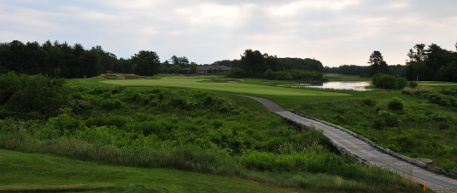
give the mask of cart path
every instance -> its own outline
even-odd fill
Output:
[[[352,135],[347,132],[328,125],[321,122],[304,117],[285,110],[277,104],[265,98],[241,95],[253,99],[263,104],[267,109],[276,114],[295,123],[309,127],[314,127],[319,130],[323,130],[323,134],[327,137],[332,144],[342,151],[351,155],[366,164],[386,168],[399,174],[413,179],[423,185],[426,181],[426,187],[438,192],[448,193],[449,192],[457,192],[457,180],[441,174],[435,173],[426,169],[419,167],[389,154]]]

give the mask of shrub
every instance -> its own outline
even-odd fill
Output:
[[[400,77],[395,79],[397,80],[396,81],[398,85],[398,89],[402,89],[406,87],[408,84],[408,82],[406,78]]]
[[[32,115],[36,118],[43,118],[55,116],[60,113],[58,110],[68,103],[71,97],[70,92],[71,88],[65,85],[65,81],[61,79],[53,79],[43,75],[17,75],[13,73],[0,75],[0,104],[4,104],[9,113],[27,117]]]
[[[391,75],[381,74],[376,74],[372,77],[372,81],[375,86],[375,87],[385,89],[400,89],[404,88],[407,84],[407,80],[404,78],[397,78]]]
[[[93,89],[90,91],[89,90],[89,94],[102,94],[106,92],[108,90],[104,87],[98,86],[100,87],[97,87]]]
[[[232,69],[231,69],[227,75],[227,77],[232,78],[239,78],[246,77],[246,72],[242,69],[234,68]]]
[[[377,74],[373,76],[372,79],[373,84],[378,88],[389,89],[394,89],[398,88],[398,84],[395,80],[395,77],[390,75],[382,74]]]
[[[397,127],[399,124],[398,118],[393,114],[389,113],[384,115],[383,116],[383,117],[385,125],[389,126],[390,127]]]
[[[403,105],[403,100],[399,99],[401,98],[394,97],[393,98],[388,104],[388,108],[391,110],[403,110],[404,104]]]
[[[415,81],[409,81],[408,83],[408,87],[412,88],[416,88],[418,85],[419,84]]]
[[[119,128],[121,128],[125,126],[129,120],[129,118],[128,117],[116,116],[104,116],[102,117],[91,117],[86,120],[85,123],[87,127],[91,127],[95,126],[100,127],[102,126],[113,125]]]
[[[376,103],[376,101],[372,99],[368,98],[364,98],[366,99],[362,99],[362,102],[366,105],[370,106],[374,106]]]
[[[379,118],[378,118],[374,120],[373,123],[373,128],[378,130],[382,130],[385,126],[385,121],[383,119]]]
[[[123,108],[124,104],[118,99],[106,99],[104,100],[103,100],[101,105],[102,109],[107,110],[111,110]]]
[[[441,122],[438,124],[438,128],[442,130],[446,130],[451,128],[452,127],[452,123],[448,121],[444,121],[446,122]]]
[[[264,74],[264,78],[272,80],[276,79],[276,77],[274,71],[270,69],[268,69]]]
[[[429,118],[434,121],[439,122],[445,121],[445,118],[440,115],[432,114],[431,115],[430,113]]]
[[[449,95],[452,96],[457,97],[457,88],[453,88],[455,89],[444,89],[439,92],[443,94],[445,95]]]
[[[17,90],[19,90],[22,85],[21,84],[21,80],[22,78],[14,73],[15,72],[10,72],[6,74],[2,74],[0,77],[0,104],[4,104],[5,103],[15,94]]]

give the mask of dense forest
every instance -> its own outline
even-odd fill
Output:
[[[270,55],[266,53],[259,52],[261,51],[248,49],[241,55],[240,61],[232,60],[234,61],[222,61],[220,64],[230,65],[232,67],[236,65],[239,68],[232,69],[227,76],[235,78],[245,77],[254,78],[262,78],[282,80],[321,80],[322,76],[323,66],[321,62],[317,60],[308,58],[304,59],[298,58],[279,58],[275,55]]]
[[[244,69],[253,68],[252,66],[259,66],[259,68],[263,68],[262,71],[267,69],[271,69],[274,71],[282,70],[299,69],[303,70],[312,71],[323,72],[324,68],[321,62],[315,59],[305,58],[304,59],[300,58],[279,58],[276,56],[272,56],[266,53],[262,53],[259,51],[253,51],[249,49],[241,56],[241,60],[235,59],[233,60],[222,60],[214,62],[213,64],[217,64],[227,66],[233,68],[240,68]],[[246,66],[247,62],[242,65],[242,60],[249,60],[250,56],[251,58],[257,57],[257,59],[251,59],[259,62],[250,63]],[[247,67],[250,65],[251,63],[251,67]]]
[[[425,44],[416,44],[414,48],[410,49],[408,53],[409,61],[407,62],[405,70],[403,72],[404,77],[410,80],[423,80],[446,81],[457,82],[457,52],[452,51],[444,49],[439,46],[435,44],[430,45],[426,48]],[[457,43],[456,48],[457,50]]]
[[[31,42],[23,43],[17,40],[7,43],[0,43],[0,73],[5,73],[9,71],[13,71],[22,74],[45,74],[52,77],[73,78],[94,77],[106,72],[123,73],[134,73],[140,75],[151,76],[158,73],[163,73],[180,72],[182,68],[197,64],[191,62],[185,57],[172,56],[171,59],[161,63],[159,57],[155,52],[142,50],[130,58],[126,59],[122,58],[118,59],[115,54],[103,50],[102,46],[95,46],[88,50],[84,48],[81,44],[70,45],[65,42],[63,43],[47,41],[41,45],[37,42]]]
[[[152,76],[158,73],[180,73],[185,68],[196,69],[197,64],[188,60],[185,56],[173,56],[168,60],[161,62],[157,52],[142,50],[127,59],[117,58],[115,54],[106,51],[99,45],[86,50],[81,44],[70,45],[65,42],[63,43],[47,41],[41,45],[37,42],[29,42],[25,43],[15,40],[9,43],[0,43],[0,74],[12,71],[22,74],[45,74],[52,77],[73,78],[93,77],[107,72],[120,73],[133,73],[144,76]],[[276,79],[311,79],[315,80],[319,79],[321,73],[335,73],[349,75],[355,75],[363,77],[370,77],[377,73],[383,73],[398,77],[402,76],[410,80],[428,80],[457,82],[457,52],[444,49],[433,43],[426,48],[425,44],[416,44],[407,54],[409,60],[405,66],[399,64],[395,65],[387,65],[379,51],[375,51],[371,54],[368,62],[369,66],[344,65],[337,67],[324,67],[320,61],[308,58],[282,58],[255,50],[248,49],[242,54],[240,59],[216,61],[212,64],[218,64],[234,68],[227,76],[232,77],[246,77]]]
[[[72,47],[66,43],[61,43],[57,42],[52,43],[48,41],[41,45],[36,42],[29,42],[25,44],[19,41],[15,40],[9,43],[4,43],[0,44],[0,72],[14,71],[18,73],[33,74],[46,74],[53,77],[76,78],[89,77],[98,75],[107,70],[112,70],[117,62],[117,58],[114,54],[104,51],[101,46],[96,46],[89,50],[85,50],[81,44],[76,44]]]
[[[331,67],[325,66],[323,70],[324,73],[334,73],[346,75],[350,75],[363,77],[367,77],[371,76],[369,74],[371,66],[367,66],[347,65],[341,65],[343,66],[335,67]],[[387,74],[392,75],[398,77],[402,75],[402,72],[405,67],[406,66],[398,64],[396,65],[388,65],[388,69],[389,69]]]
[[[444,81],[457,82],[457,52],[441,48],[438,44],[430,44],[427,49],[426,44],[416,44],[407,54],[409,59],[405,66],[397,64],[398,65],[388,65],[383,59],[382,54],[378,51],[374,51],[369,60],[369,66],[344,65],[337,67],[324,67],[323,73],[335,73],[349,75],[355,75],[363,77],[370,77],[377,73],[389,74],[397,77],[401,76],[411,80],[434,81]],[[456,45],[456,51],[457,49],[457,43]],[[383,67],[383,70],[379,69]]]
[[[23,43],[17,40],[7,43],[0,44],[0,73],[4,73],[12,71],[22,74],[45,74],[52,77],[73,78],[94,77],[106,72],[119,73],[132,73],[143,76],[152,76],[159,73],[180,73],[185,68],[195,69],[197,64],[191,61],[185,56],[179,57],[174,55],[168,60],[161,62],[157,53],[153,51],[148,51],[142,50],[127,59],[121,58],[118,59],[115,54],[103,50],[102,46],[95,46],[88,50],[84,48],[81,44],[70,45],[66,42],[62,43],[56,41],[52,44],[49,40],[42,44],[35,42],[31,42]],[[243,72],[241,77],[262,77],[265,72],[269,69],[275,71],[298,69],[302,70],[323,72],[323,68],[322,63],[314,59],[286,58],[281,58],[248,49],[241,57],[241,59],[216,61],[213,64],[225,65],[233,68],[237,68]]]

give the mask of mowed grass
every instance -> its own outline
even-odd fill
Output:
[[[72,160],[64,157],[42,154],[17,152],[0,149],[0,192],[311,192],[301,189],[280,187],[274,185],[227,177],[182,171],[171,169],[150,169],[103,165],[81,161]]]
[[[324,74],[323,78],[328,80],[329,81],[371,81],[371,78],[362,77],[358,76],[348,75],[339,74],[331,73],[324,73]]]
[[[268,96],[350,96],[350,94],[314,90],[310,90],[290,88],[285,88],[274,86],[244,83],[232,82],[218,83],[209,81],[203,77],[187,77],[169,76],[158,79],[142,79],[120,80],[101,80],[100,83],[104,83],[110,85],[140,87],[173,87],[188,88],[208,90],[227,92],[247,94],[263,96],[267,95]]]
[[[451,82],[447,82],[431,81],[419,81],[419,86],[436,87],[442,87],[451,88],[455,88],[457,87],[457,83]]]

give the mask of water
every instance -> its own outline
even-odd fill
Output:
[[[359,91],[368,91],[371,89],[367,89],[364,87],[372,85],[369,83],[371,82],[323,82],[325,83],[309,84],[302,84],[294,86],[291,87],[311,87],[315,88],[332,89],[352,90]]]

